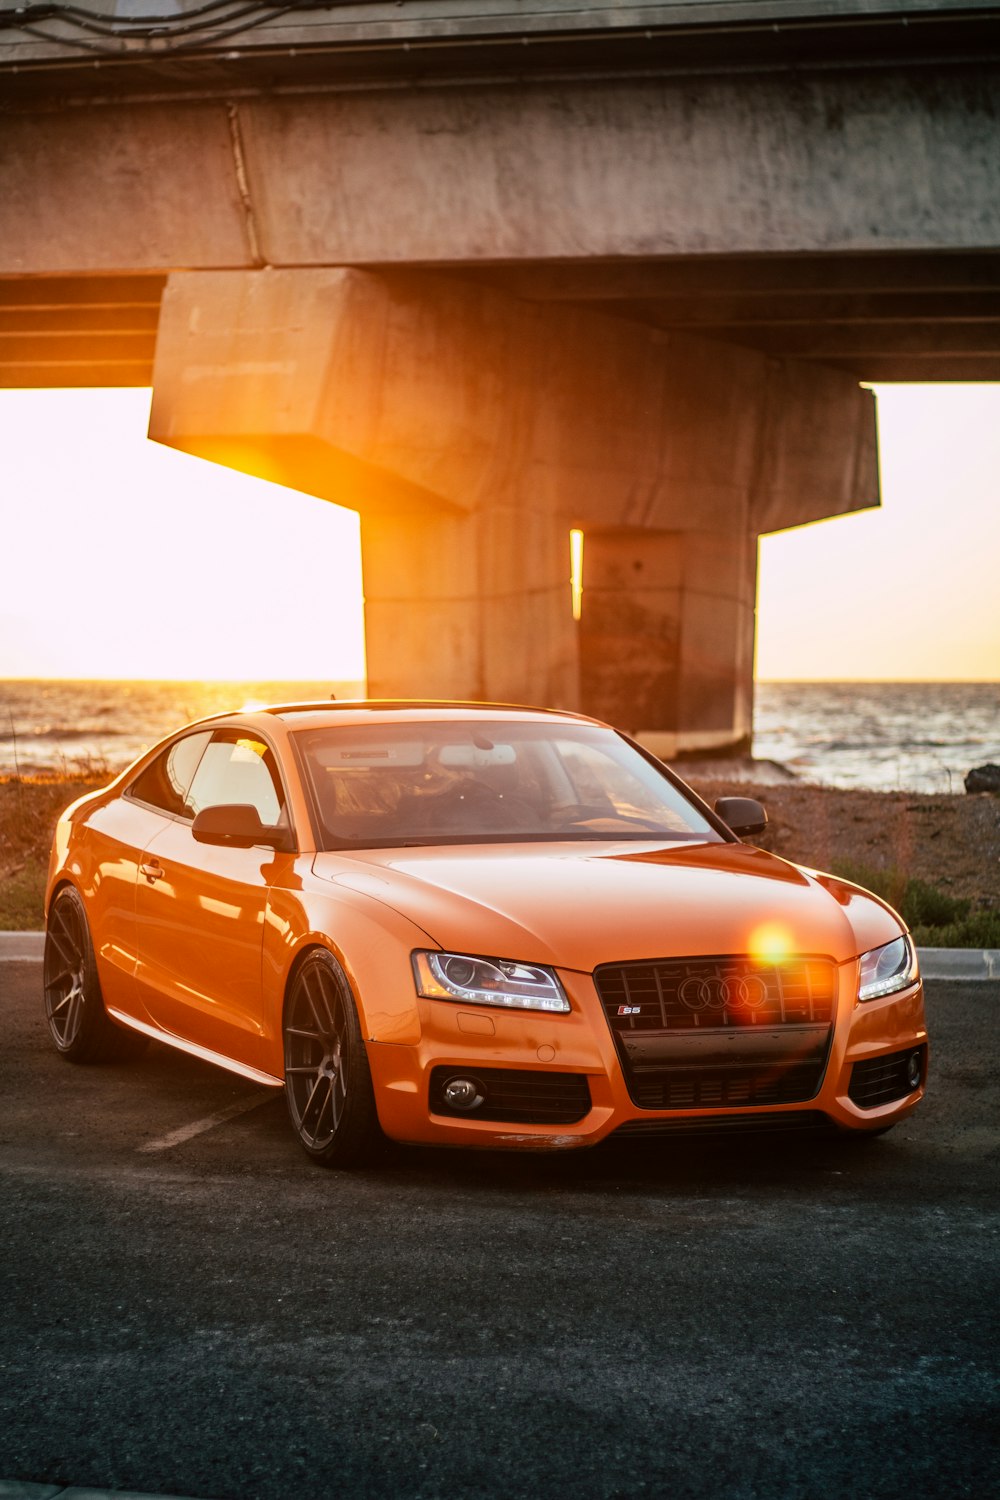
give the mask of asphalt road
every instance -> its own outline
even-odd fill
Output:
[[[862,1146],[809,1140],[637,1144],[548,1159],[400,1150],[376,1172],[327,1174],[301,1156],[276,1096],[159,1047],[130,1067],[72,1068],[50,1051],[41,1018],[39,965],[2,964],[2,1335],[0,1339],[0,1477],[239,1499],[354,1497],[730,1497],[740,1499],[989,1495],[997,1492],[997,1058],[1000,985],[932,983],[928,997],[933,1047],[930,1098],[893,1134]],[[257,1103],[185,1138],[190,1125]]]

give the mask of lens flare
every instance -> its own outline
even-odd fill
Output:
[[[748,945],[749,952],[755,959],[772,963],[781,963],[789,957],[794,949],[792,933],[788,927],[779,922],[769,921],[758,926],[751,932]]]

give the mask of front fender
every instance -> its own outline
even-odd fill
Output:
[[[367,895],[341,887],[334,892],[312,890],[307,869],[300,869],[301,889],[271,888],[265,917],[262,960],[264,1026],[272,1067],[278,1077],[282,1071],[282,1010],[288,981],[298,959],[311,948],[324,947],[338,960],[350,981],[365,1041],[415,1045],[420,1039],[420,1018],[410,958],[413,948],[437,946],[424,930],[391,907]]]

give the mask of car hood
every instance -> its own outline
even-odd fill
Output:
[[[841,963],[899,936],[902,923],[888,907],[854,885],[804,870],[755,847],[739,844],[578,843],[449,846],[318,854],[314,874],[388,904],[422,928],[440,947],[590,972],[602,963],[696,954],[753,952],[771,948],[777,936],[790,952],[824,954]]]

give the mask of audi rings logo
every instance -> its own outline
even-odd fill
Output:
[[[766,985],[759,975],[750,974],[741,976],[721,977],[700,977],[692,974],[679,985],[678,995],[681,1001],[688,1009],[698,1012],[711,1009],[758,1008],[766,1002],[768,997]]]

